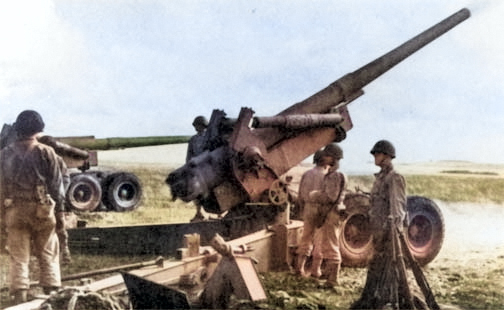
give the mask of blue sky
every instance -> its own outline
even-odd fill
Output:
[[[369,150],[378,139],[387,138],[396,145],[399,162],[420,162],[442,160],[464,160],[487,163],[504,163],[504,90],[502,83],[504,68],[504,1],[406,1],[402,0],[278,1],[118,1],[76,1],[5,1],[0,4],[0,116],[1,123],[12,123],[23,109],[37,109],[46,121],[46,133],[54,136],[91,135],[98,137],[169,135],[193,135],[192,120],[198,113],[209,117],[213,109],[222,109],[231,117],[236,117],[241,107],[252,107],[258,116],[273,115],[321,90],[327,85],[387,52],[464,7],[471,9],[471,17],[364,88],[365,94],[349,106],[354,125],[343,144],[346,161],[357,163],[370,162]]]

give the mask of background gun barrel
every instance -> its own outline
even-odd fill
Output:
[[[465,20],[470,17],[470,11],[464,8],[404,43],[396,48],[355,71],[346,75],[334,82],[324,89],[301,102],[294,105],[279,113],[278,115],[282,115],[308,113],[326,113],[334,106],[344,101],[357,91],[384,73],[415,52],[453,28]]]

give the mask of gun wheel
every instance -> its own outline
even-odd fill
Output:
[[[94,211],[100,205],[102,197],[102,190],[98,180],[92,175],[83,174],[77,174],[72,176],[69,187],[67,191],[66,198],[67,203],[72,210],[79,211]]]
[[[275,205],[282,205],[288,202],[288,192],[287,187],[284,183],[277,179],[271,184],[268,195],[269,197],[270,202]]]
[[[104,195],[103,200],[109,209],[115,211],[120,212],[131,211],[135,209],[139,206],[142,196],[142,188],[139,179],[134,174],[125,172],[120,172],[118,173],[113,173],[106,178],[104,182]]]
[[[406,239],[409,249],[419,264],[424,266],[431,262],[437,255],[441,249],[444,238],[444,219],[440,209],[434,201],[425,197],[417,196],[409,196],[407,202],[409,224],[407,230]]]
[[[369,262],[373,254],[372,233],[369,228],[369,219],[367,214],[370,207],[370,199],[368,195],[357,193],[350,193],[345,196],[344,203],[346,207],[347,215],[341,226],[340,233],[340,249],[342,257],[342,264],[348,267],[365,267]]]

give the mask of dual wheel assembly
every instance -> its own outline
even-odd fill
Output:
[[[141,185],[139,180],[134,174],[125,172],[108,173],[102,172],[86,172],[84,173],[75,173],[70,176],[70,183],[67,188],[66,197],[67,207],[74,211],[94,211],[103,210],[120,212],[129,211],[136,209],[141,201],[142,193]]]
[[[434,201],[424,197],[418,196],[408,196],[407,201],[408,227],[404,229],[405,238],[409,249],[416,261],[422,266],[426,265],[434,259],[440,251],[444,238],[444,220],[441,211]],[[367,214],[370,206],[369,196],[364,194],[356,193],[345,196],[345,203],[348,215],[342,225],[340,238],[341,242],[340,249],[344,266],[365,267],[371,258],[373,253],[372,237],[369,228],[369,219]]]

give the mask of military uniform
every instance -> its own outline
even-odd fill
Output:
[[[26,301],[26,292],[29,287],[29,265],[31,245],[33,247],[33,254],[37,257],[40,270],[39,282],[46,293],[55,288],[61,286],[59,260],[59,245],[58,238],[55,232],[56,220],[55,213],[62,213],[63,207],[64,191],[61,168],[58,161],[58,157],[52,148],[38,142],[29,125],[26,130],[32,135],[22,135],[20,130],[17,130],[21,137],[14,143],[9,145],[0,152],[0,195],[5,214],[5,221],[7,232],[7,244],[10,256],[10,290],[14,295],[18,302]],[[41,123],[39,132],[43,127],[43,123],[37,113]],[[25,124],[30,124],[25,119]]]
[[[318,203],[310,199],[309,194],[311,191],[323,189],[323,185],[324,177],[327,172],[326,168],[322,166],[316,166],[303,174],[300,182],[298,200],[303,209],[303,219],[304,223],[303,232],[297,251],[297,254],[303,256],[309,256],[313,250],[314,242],[314,237],[316,233],[316,226],[315,224],[318,213]]]
[[[406,215],[406,202],[405,181],[403,176],[399,174],[394,170],[392,165],[381,168],[380,172],[375,175],[375,181],[372,188],[371,195],[371,207],[369,211],[370,224],[373,234],[375,240],[374,244],[377,251],[383,251],[382,246],[383,234],[388,227],[390,218],[395,226],[402,231],[404,222]]]
[[[205,132],[203,131],[204,132],[200,132],[195,135],[191,137],[188,143],[188,147],[186,157],[186,162],[187,162],[192,158],[204,152],[205,151],[206,141],[205,136]]]
[[[385,164],[381,164],[381,171],[375,175],[375,180],[371,192],[371,205],[369,213],[370,225],[373,237],[374,254],[369,264],[366,281],[361,298],[352,305],[350,309],[380,309],[386,305],[394,302],[398,297],[399,305],[394,305],[404,310],[412,307],[407,297],[410,293],[408,284],[405,278],[397,278],[397,274],[406,270],[397,270],[402,267],[398,260],[402,258],[401,254],[395,252],[394,248],[399,249],[392,244],[396,241],[391,239],[392,235],[391,230],[396,229],[403,230],[406,214],[406,184],[403,176],[397,173],[393,168],[393,164],[389,161]],[[371,154],[379,153],[388,155],[394,159],[396,151],[388,141],[379,141],[372,150]]]
[[[207,149],[207,142],[205,132],[208,125],[208,122],[204,116],[198,116],[194,119],[192,124],[197,132],[197,134],[191,137],[189,141],[186,156],[186,163],[192,158],[201,154]],[[194,222],[205,220],[209,217],[202,210],[203,207],[200,201],[195,201],[196,209],[196,213],[194,217],[189,221]]]
[[[206,149],[206,142],[205,131],[208,125],[208,122],[204,116],[198,116],[194,119],[192,124],[197,132],[197,134],[191,137],[188,143],[188,147],[186,155],[186,163],[192,158],[203,153]]]
[[[346,176],[342,173],[335,171],[330,171],[324,178],[323,190],[319,192],[312,192],[311,197],[322,206],[324,210],[329,210],[323,223],[319,230],[321,238],[315,247],[320,249],[321,255],[326,261],[326,272],[328,276],[325,286],[330,288],[338,284],[339,273],[342,259],[340,249],[340,235],[341,217],[339,211],[343,209],[344,192],[346,187]],[[314,259],[312,273],[320,274],[321,261]]]
[[[320,198],[317,198],[321,204],[328,204],[331,209],[324,223],[320,228],[322,232],[321,249],[324,258],[331,260],[341,264],[341,254],[339,248],[340,241],[339,240],[339,236],[341,221],[341,217],[338,210],[343,208],[342,203],[344,199],[344,192],[346,185],[346,178],[344,174],[334,171],[325,176],[324,189]]]

